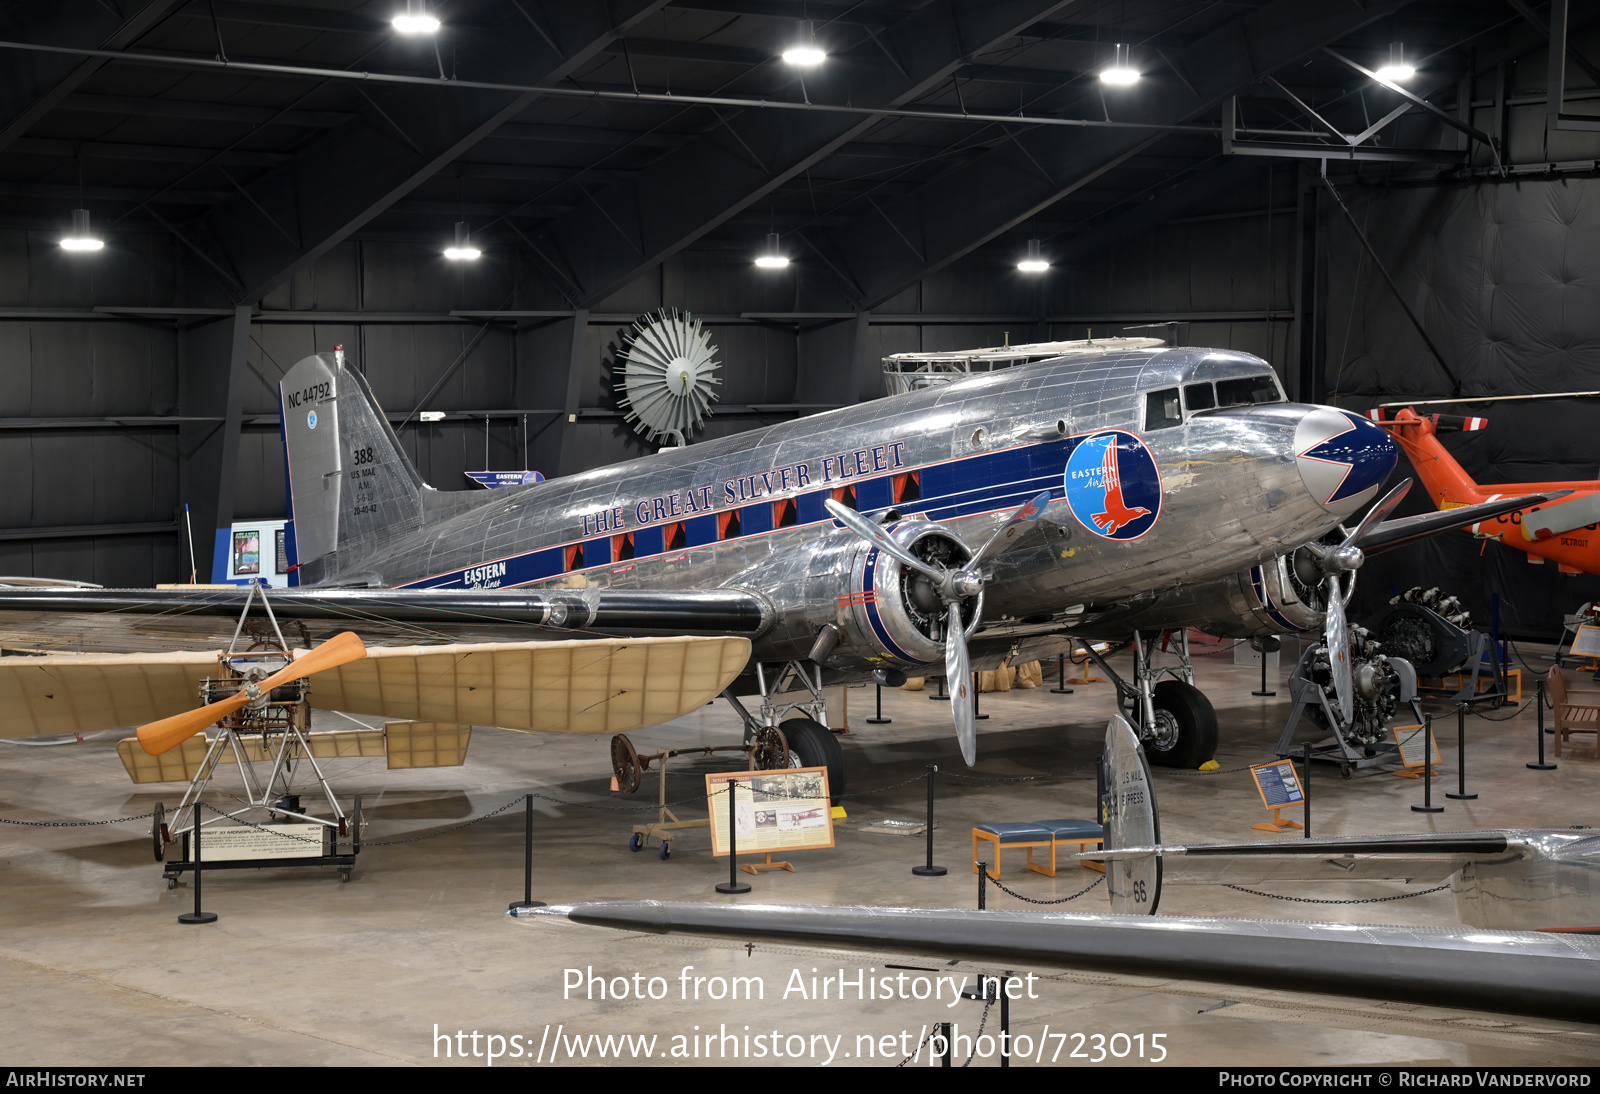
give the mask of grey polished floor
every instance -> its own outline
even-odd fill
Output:
[[[496,1065],[560,1062],[619,1063],[599,1035],[643,1035],[620,1050],[625,1064],[644,1046],[655,1063],[817,1063],[898,1063],[932,1022],[953,1021],[970,1037],[985,1019],[980,1003],[904,1000],[811,999],[812,976],[885,976],[883,965],[932,966],[926,960],[637,936],[503,914],[522,889],[522,806],[456,830],[528,791],[604,809],[537,801],[534,897],[549,902],[636,898],[971,906],[970,829],[975,822],[1093,815],[1094,763],[1113,693],[1103,682],[1061,697],[1043,689],[984,695],[977,774],[997,779],[1061,772],[1065,777],[1024,782],[940,779],[936,860],[952,869],[946,878],[913,878],[923,841],[874,830],[875,821],[921,819],[924,787],[912,779],[929,763],[964,773],[944,706],[919,693],[885,692],[886,726],[868,726],[872,690],[851,690],[844,749],[851,786],[835,849],[790,855],[798,871],[763,873],[747,898],[716,895],[726,860],[712,860],[704,830],[685,832],[669,860],[627,849],[631,826],[646,814],[612,811],[654,798],[654,776],[634,798],[610,793],[607,740],[478,729],[464,767],[388,773],[381,760],[331,762],[328,770],[342,796],[363,794],[370,842],[436,837],[365,849],[349,885],[320,869],[213,873],[204,900],[220,921],[203,927],[174,922],[193,902],[188,883],[168,891],[152,856],[147,823],[61,829],[1,825],[0,1018],[9,1062],[33,1064],[486,1064],[491,1046],[507,1054]],[[1280,992],[1044,970],[1031,998],[1012,1004],[1012,1033],[1028,1036],[1037,1062],[1080,1065],[1137,1063],[1164,1050],[1169,1064],[1591,1063],[1600,1058],[1600,1026],[1299,995],[1287,981]],[[1410,811],[1421,786],[1380,773],[1346,779],[1319,767],[1313,785],[1313,830],[1320,835],[1599,823],[1600,761],[1568,758],[1553,773],[1527,770],[1534,746],[1531,706],[1506,721],[1469,718],[1471,786],[1481,797],[1428,818]],[[1216,656],[1198,658],[1199,681],[1217,705],[1222,732],[1217,775],[1155,774],[1165,837],[1173,842],[1270,837],[1249,827],[1266,816],[1244,766],[1269,757],[1289,704],[1250,696],[1256,673]],[[147,812],[156,801],[176,802],[181,786],[133,787],[115,756],[115,735],[53,748],[11,744],[0,751],[0,818],[88,820]],[[1168,887],[1162,912],[1374,923],[1455,924],[1449,892],[1378,904],[1301,905],[1212,886]],[[735,741],[737,722],[721,705],[633,736],[641,751]],[[1073,868],[1052,879],[1025,871],[1017,850],[1006,856],[1004,882],[1019,894],[1046,901],[1078,891],[1094,876]],[[674,761],[667,796],[685,799],[703,790],[703,774],[732,765],[727,754]],[[1370,882],[1272,890],[1323,899],[1395,895],[1421,886]],[[564,986],[579,974],[629,979],[630,998],[591,999]],[[763,998],[707,998],[732,976],[761,979]],[[1064,908],[1106,909],[1103,886]],[[1454,781],[1454,719],[1439,734]],[[986,968],[941,965],[938,975],[974,978]],[[661,1000],[631,998],[657,976]],[[1027,906],[991,889],[991,907]],[[700,1000],[680,995],[705,976]]]

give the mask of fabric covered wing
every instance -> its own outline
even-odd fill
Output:
[[[217,674],[218,655],[215,651],[124,655],[11,656],[0,658],[0,737],[11,738],[86,732],[153,721],[197,707],[200,681]]]
[[[426,722],[445,722],[576,733],[619,733],[665,722],[693,711],[721,693],[746,666],[751,643],[742,637],[675,637],[369,648],[368,657],[315,675],[311,699],[314,707]]]

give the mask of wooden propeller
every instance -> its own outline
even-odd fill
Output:
[[[140,727],[136,733],[141,746],[150,755],[160,755],[252,702],[252,695],[267,695],[276,686],[366,657],[366,648],[354,632],[343,632],[296,659],[276,673],[262,680],[251,688],[243,687],[232,696],[197,709],[169,717]]]

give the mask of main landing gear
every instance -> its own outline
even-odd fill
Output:
[[[1119,705],[1137,729],[1151,765],[1195,770],[1213,759],[1218,741],[1218,726],[1214,708],[1205,695],[1193,685],[1194,675],[1188,649],[1187,630],[1176,631],[1178,667],[1151,668],[1145,638],[1137,633],[1133,636],[1134,668],[1132,684],[1120,677],[1087,642],[1085,649],[1118,690]]]
[[[746,743],[755,740],[765,727],[780,726],[787,739],[791,767],[826,767],[832,805],[839,805],[845,796],[846,780],[842,750],[835,736],[827,726],[826,702],[822,693],[821,667],[808,662],[788,661],[775,666],[756,663],[756,676],[762,699],[758,716],[753,716],[730,691],[722,695],[738,714],[744,726]]]

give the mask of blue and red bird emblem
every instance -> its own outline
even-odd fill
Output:
[[[1152,455],[1138,436],[1119,430],[1110,430],[1084,437],[1073,449],[1064,472],[1064,494],[1077,520],[1098,536],[1121,541],[1137,539],[1148,531],[1159,517],[1162,495],[1159,473]]]

